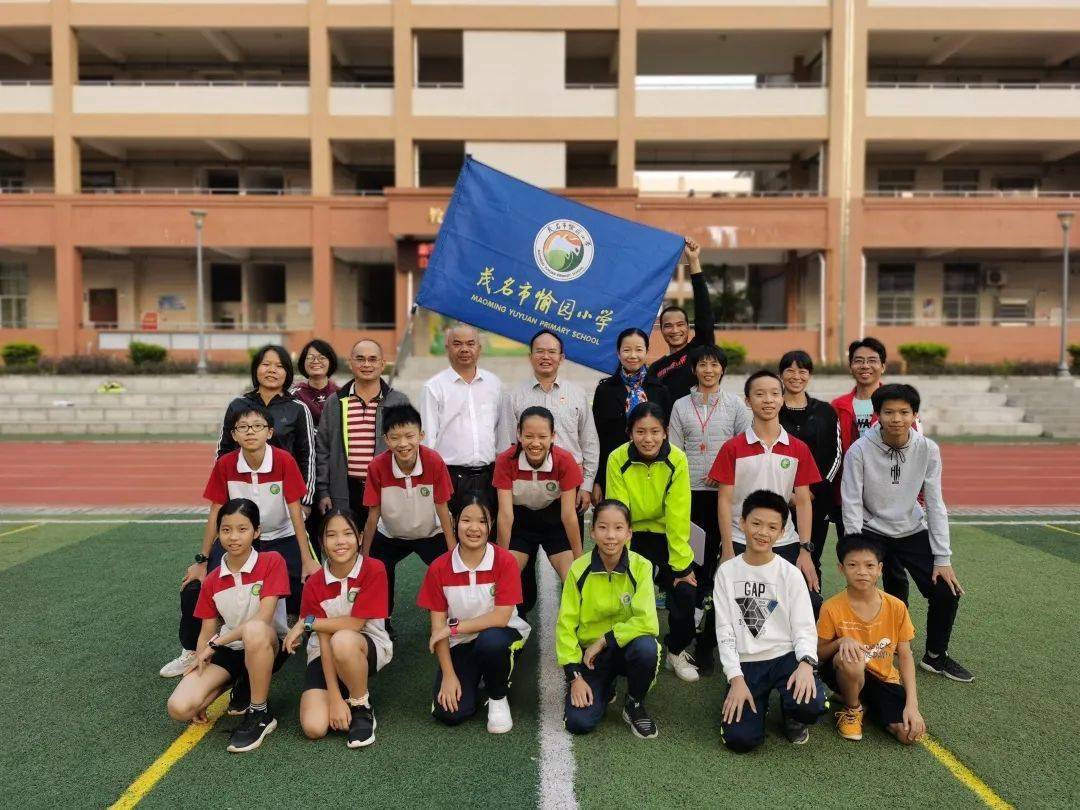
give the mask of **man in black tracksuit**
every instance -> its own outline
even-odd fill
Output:
[[[700,261],[700,245],[687,238],[684,256],[689,265],[691,282],[693,290],[695,315],[693,336],[690,335],[687,313],[679,306],[668,306],[660,314],[660,326],[662,335],[669,348],[669,354],[655,361],[649,368],[649,373],[657,378],[667,387],[673,402],[689,394],[690,388],[697,383],[689,357],[690,351],[697,346],[712,345],[715,341],[715,328],[709,292]]]

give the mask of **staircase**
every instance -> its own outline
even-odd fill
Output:
[[[228,401],[250,387],[248,379],[240,376],[121,377],[0,375],[0,435],[59,437],[81,435],[170,436],[217,436]],[[921,418],[929,434],[942,437],[968,435],[1010,437],[1038,437],[1048,428],[1054,436],[1080,436],[1080,400],[1074,383],[1045,378],[931,377],[913,376],[902,378],[918,388],[923,398]],[[424,381],[447,366],[443,357],[412,357],[394,384],[416,401]],[[508,387],[528,379],[530,370],[525,357],[484,357],[482,365],[499,376]],[[812,395],[828,400],[850,389],[852,381],[847,376],[820,376],[814,378]],[[568,362],[563,367],[563,376],[591,391],[603,374]],[[732,375],[723,382],[724,391],[741,392],[746,375]],[[112,379],[125,389],[119,393],[98,393],[99,385]]]

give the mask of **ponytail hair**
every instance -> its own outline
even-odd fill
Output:
[[[247,518],[257,532],[260,527],[260,513],[258,505],[252,500],[245,498],[234,498],[227,501],[218,511],[216,519],[216,529],[219,533],[223,517],[235,514],[240,514]]]

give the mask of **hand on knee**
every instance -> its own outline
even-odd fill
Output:
[[[194,718],[198,710],[198,706],[193,705],[190,700],[178,696],[174,694],[168,699],[167,706],[167,711],[171,719],[180,722],[188,722]]]
[[[833,659],[833,665],[839,680],[850,682],[862,680],[864,677],[866,661],[841,661],[838,656]]]
[[[587,734],[593,731],[599,723],[599,718],[594,718],[583,712],[577,711],[567,713],[564,719],[565,728],[570,734],[577,735]]]
[[[320,718],[310,717],[301,714],[301,725],[303,732],[308,739],[314,740],[323,738],[327,735],[329,728],[329,721],[324,717]]]

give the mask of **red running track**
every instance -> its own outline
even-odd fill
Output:
[[[201,495],[212,464],[214,445],[202,442],[121,443],[107,442],[33,443],[2,442],[0,448],[5,463],[0,466],[0,501],[5,507],[30,506],[93,506],[204,505]],[[947,445],[942,445],[947,504],[955,507],[1080,505],[1080,445],[1009,444],[989,445]]]

